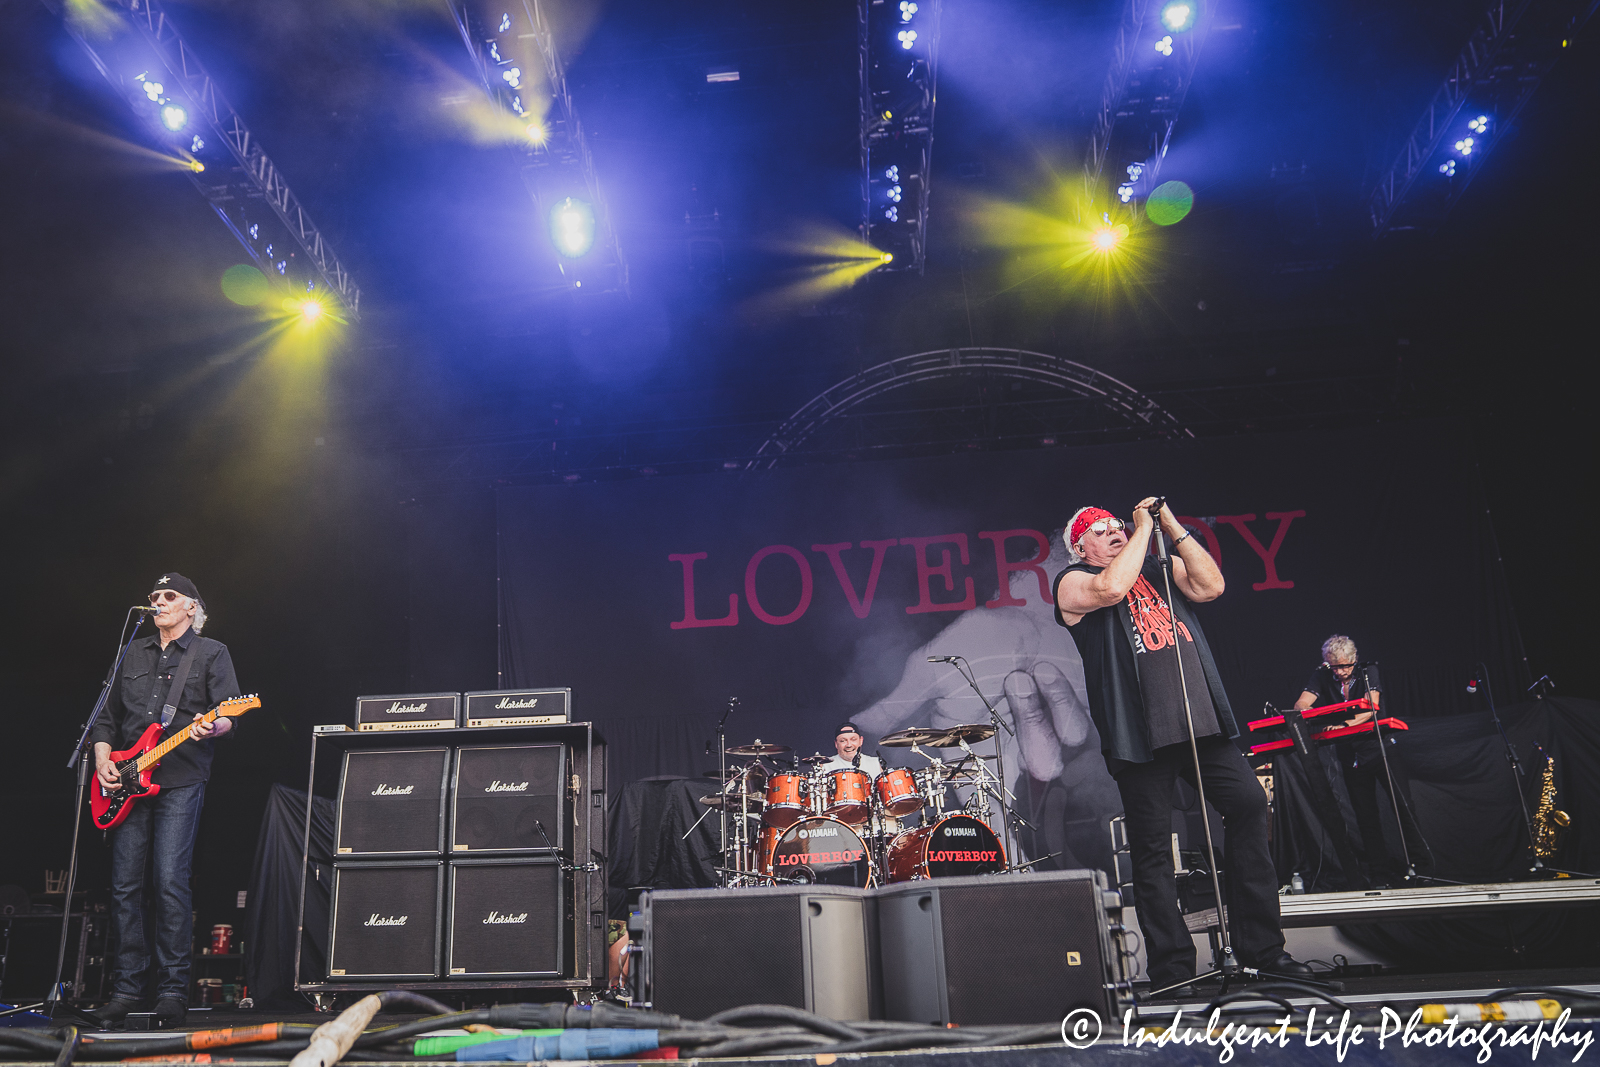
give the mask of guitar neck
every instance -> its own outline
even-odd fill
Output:
[[[138,757],[137,766],[139,770],[143,771],[158,763],[168,753],[190,738],[190,729],[186,728],[168,738],[159,745]],[[195,718],[192,723],[211,723],[217,718],[217,712],[213,710]]]

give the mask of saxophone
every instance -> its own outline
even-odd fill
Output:
[[[1541,860],[1551,858],[1557,850],[1559,832],[1571,824],[1571,819],[1568,813],[1555,807],[1557,792],[1553,775],[1553,758],[1540,747],[1540,753],[1546,757],[1542,774],[1539,804],[1533,818],[1534,827],[1533,844],[1535,855]]]

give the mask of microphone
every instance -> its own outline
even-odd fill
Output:
[[[1472,678],[1467,681],[1466,690],[1470,695],[1476,693],[1480,684],[1479,678]]]
[[[1153,515],[1158,515],[1166,502],[1166,498],[1163,496],[1155,498],[1153,502],[1148,506],[1147,510]]]
[[[927,661],[932,663],[941,662],[956,662],[960,657],[950,656],[927,656]]]
[[[136,605],[130,610],[150,613],[153,614],[159,613],[160,609],[154,606]]]

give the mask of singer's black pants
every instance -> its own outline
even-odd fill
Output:
[[[1122,798],[1130,846],[1137,917],[1144,940],[1152,989],[1172,984],[1195,975],[1195,946],[1178,906],[1170,843],[1174,791],[1178,777],[1194,785],[1196,775],[1188,741],[1158,748],[1151,762],[1123,765],[1114,776]],[[1252,769],[1231,741],[1218,736],[1199,738],[1198,746],[1205,793],[1210,806],[1222,815],[1226,884],[1230,936],[1238,960],[1247,967],[1271,962],[1285,950],[1279,919],[1277,881],[1268,846],[1269,811],[1266,796]],[[1189,842],[1191,848],[1203,849],[1203,843]]]

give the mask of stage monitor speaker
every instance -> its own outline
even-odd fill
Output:
[[[561,977],[569,972],[566,931],[571,928],[570,894],[564,892],[564,875],[555,857],[514,859],[456,860],[449,863],[446,975],[452,978],[520,977]]]
[[[330,979],[430,979],[438,976],[443,874],[443,862],[438,860],[422,863],[389,862],[335,863],[328,954]]]
[[[641,897],[645,994],[656,1009],[699,1020],[728,1008],[754,1003],[789,1005],[839,1020],[863,1020],[873,1017],[870,902],[864,890],[841,886],[807,885],[719,890],[656,890]]]
[[[571,688],[546,688],[540,689],[477,691],[464,694],[464,725],[468,728],[561,724],[571,722]]]
[[[1121,952],[1120,899],[1101,870],[1026,873],[1000,877],[954,877],[891,885],[873,891],[886,1020],[963,1025],[1059,1023],[1074,1008],[1091,1008],[1108,1024],[1116,1021],[1128,986]]]
[[[560,850],[566,847],[566,771],[565,746],[555,744],[462,746],[457,750],[452,799],[452,813],[449,851],[452,855]]]
[[[362,696],[357,699],[356,728],[359,732],[381,732],[411,730],[449,729],[459,726],[461,696],[457,693],[434,693],[384,696]]]
[[[346,752],[342,769],[336,823],[336,857],[439,855],[444,847],[445,790],[449,771],[450,749],[436,748],[359,750]]]

